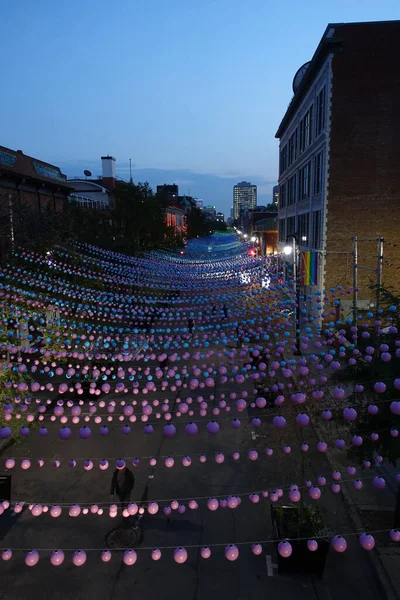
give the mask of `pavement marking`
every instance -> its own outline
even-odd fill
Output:
[[[270,555],[266,555],[265,557],[266,561],[267,571],[268,576],[274,576],[274,567],[275,569],[279,566],[277,564],[273,563],[272,562],[272,556]]]
[[[16,513],[13,509],[13,511],[11,515],[13,517],[17,515],[17,514],[21,514],[22,510],[20,513]],[[25,503],[26,502],[20,502],[19,504],[23,507],[24,507]]]

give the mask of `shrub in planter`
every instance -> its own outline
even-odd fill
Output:
[[[278,554],[278,570],[280,574],[287,573],[307,573],[322,577],[329,548],[328,532],[325,528],[317,507],[300,506],[271,506],[273,529],[275,540],[289,540],[293,550],[291,556],[284,558]],[[307,541],[315,538],[319,546],[316,550],[312,551],[307,548]]]

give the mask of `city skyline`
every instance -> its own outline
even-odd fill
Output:
[[[49,0],[42,0],[37,6],[23,0],[17,6],[9,5],[2,16],[0,31],[3,43],[12,59],[3,65],[3,77],[8,83],[1,101],[4,118],[0,143],[59,166],[69,176],[80,175],[85,167],[100,175],[100,156],[111,153],[117,160],[117,176],[129,179],[129,159],[132,159],[134,181],[148,180],[153,189],[164,182],[177,183],[184,192],[214,204],[227,215],[230,211],[232,186],[239,181],[248,180],[257,184],[260,204],[268,203],[278,178],[278,142],[273,136],[292,96],[292,80],[298,68],[311,58],[328,22],[387,20],[400,19],[400,8],[395,0],[387,0],[377,5],[371,0],[349,3],[339,0],[327,8],[314,0],[310,0],[308,12],[292,0],[283,5],[271,6],[263,0],[254,0],[245,6],[238,1],[221,0],[215,5],[208,0],[201,5],[179,0],[166,4],[160,1],[149,5],[134,6],[126,0],[120,2],[118,12],[111,12],[106,2],[89,0],[83,6],[74,0],[67,5],[54,6]],[[251,30],[244,46],[237,43],[243,28]],[[80,36],[72,35],[75,30],[86,32]],[[171,37],[171,27],[180,34]]]

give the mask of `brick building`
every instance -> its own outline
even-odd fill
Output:
[[[358,264],[372,268],[377,266],[377,237],[385,237],[383,283],[398,289],[400,285],[400,253],[396,245],[400,224],[400,111],[398,107],[400,94],[400,74],[397,57],[400,34],[400,21],[367,23],[329,24],[310,62],[299,69],[293,82],[294,95],[275,136],[280,139],[279,203],[279,244],[281,249],[288,235],[297,233],[301,251],[315,251],[319,257],[316,286],[305,291],[352,286],[352,236],[358,236]],[[365,270],[358,270],[359,307],[373,306],[374,295],[369,286],[375,282],[375,273]]]
[[[37,208],[40,212],[46,209],[57,211],[62,210],[72,189],[67,183],[67,177],[63,175],[58,167],[26,155],[20,150],[15,151],[0,145],[0,197],[4,199],[12,194],[14,201]]]

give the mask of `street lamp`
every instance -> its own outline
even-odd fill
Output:
[[[251,242],[254,242],[252,243],[256,242],[257,238],[254,236],[251,237]]]
[[[296,300],[295,323],[296,349],[295,354],[301,355],[300,344],[300,288],[298,280],[299,245],[297,232],[292,234],[288,234],[286,238],[286,245],[283,250],[284,254],[288,256],[293,253],[293,290],[295,294]],[[290,238],[292,238],[292,245],[287,244]]]

